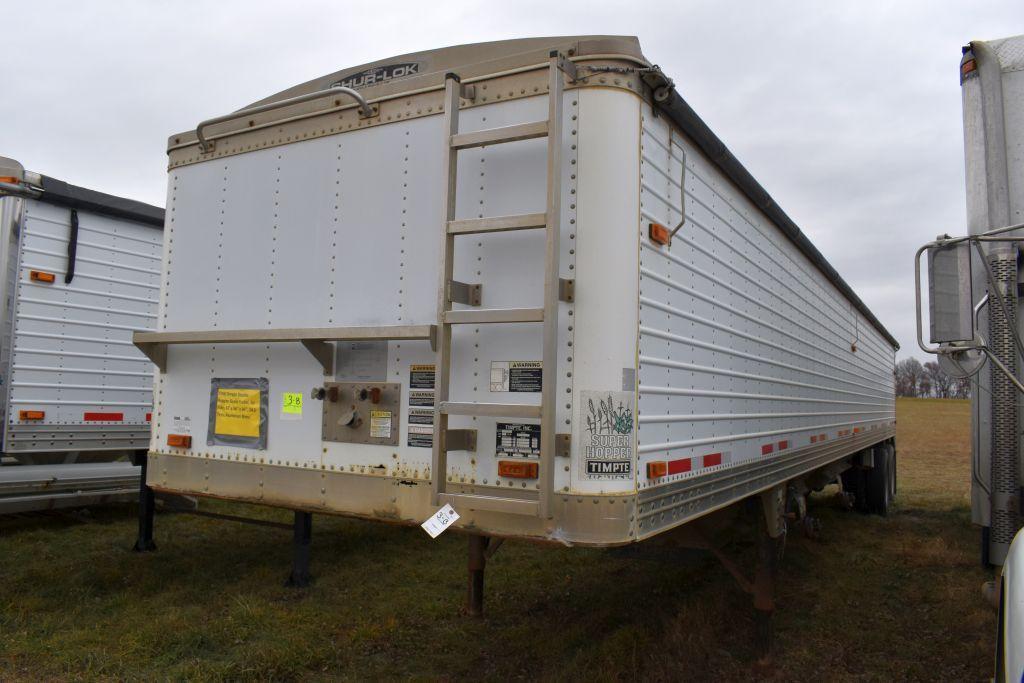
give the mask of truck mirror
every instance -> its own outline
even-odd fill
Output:
[[[971,245],[967,240],[948,245],[936,246],[927,248],[928,256],[929,308],[930,318],[930,343],[970,342],[975,339],[971,265]]]

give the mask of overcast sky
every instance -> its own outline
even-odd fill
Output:
[[[4,4],[2,11],[4,66],[0,68],[0,155],[16,158],[28,168],[79,185],[164,205],[166,177],[165,142],[170,134],[194,128],[199,120],[231,111],[295,84],[344,68],[394,55],[455,44],[544,35],[619,34],[639,36],[645,55],[673,77],[681,94],[806,233],[902,344],[901,356],[914,352],[912,255],[917,247],[940,232],[965,232],[961,112],[958,66],[961,46],[972,39],[990,39],[1024,33],[1024,1],[889,2],[709,1],[642,2],[495,2],[273,2],[222,0],[215,2],[38,2]]]

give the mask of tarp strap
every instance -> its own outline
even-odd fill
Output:
[[[79,227],[79,223],[77,209],[72,208],[70,212],[70,232],[68,246],[68,261],[65,278],[65,284],[71,283],[75,273],[75,267],[77,250]]]

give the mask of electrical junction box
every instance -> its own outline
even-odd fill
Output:
[[[324,384],[322,440],[333,442],[397,446],[399,442],[399,423],[401,396],[401,385],[396,383],[338,382],[329,382]]]

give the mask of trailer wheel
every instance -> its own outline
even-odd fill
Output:
[[[884,516],[888,514],[895,492],[895,460],[894,453],[886,443],[875,447],[873,467],[864,471],[865,487],[865,500],[867,512]]]

